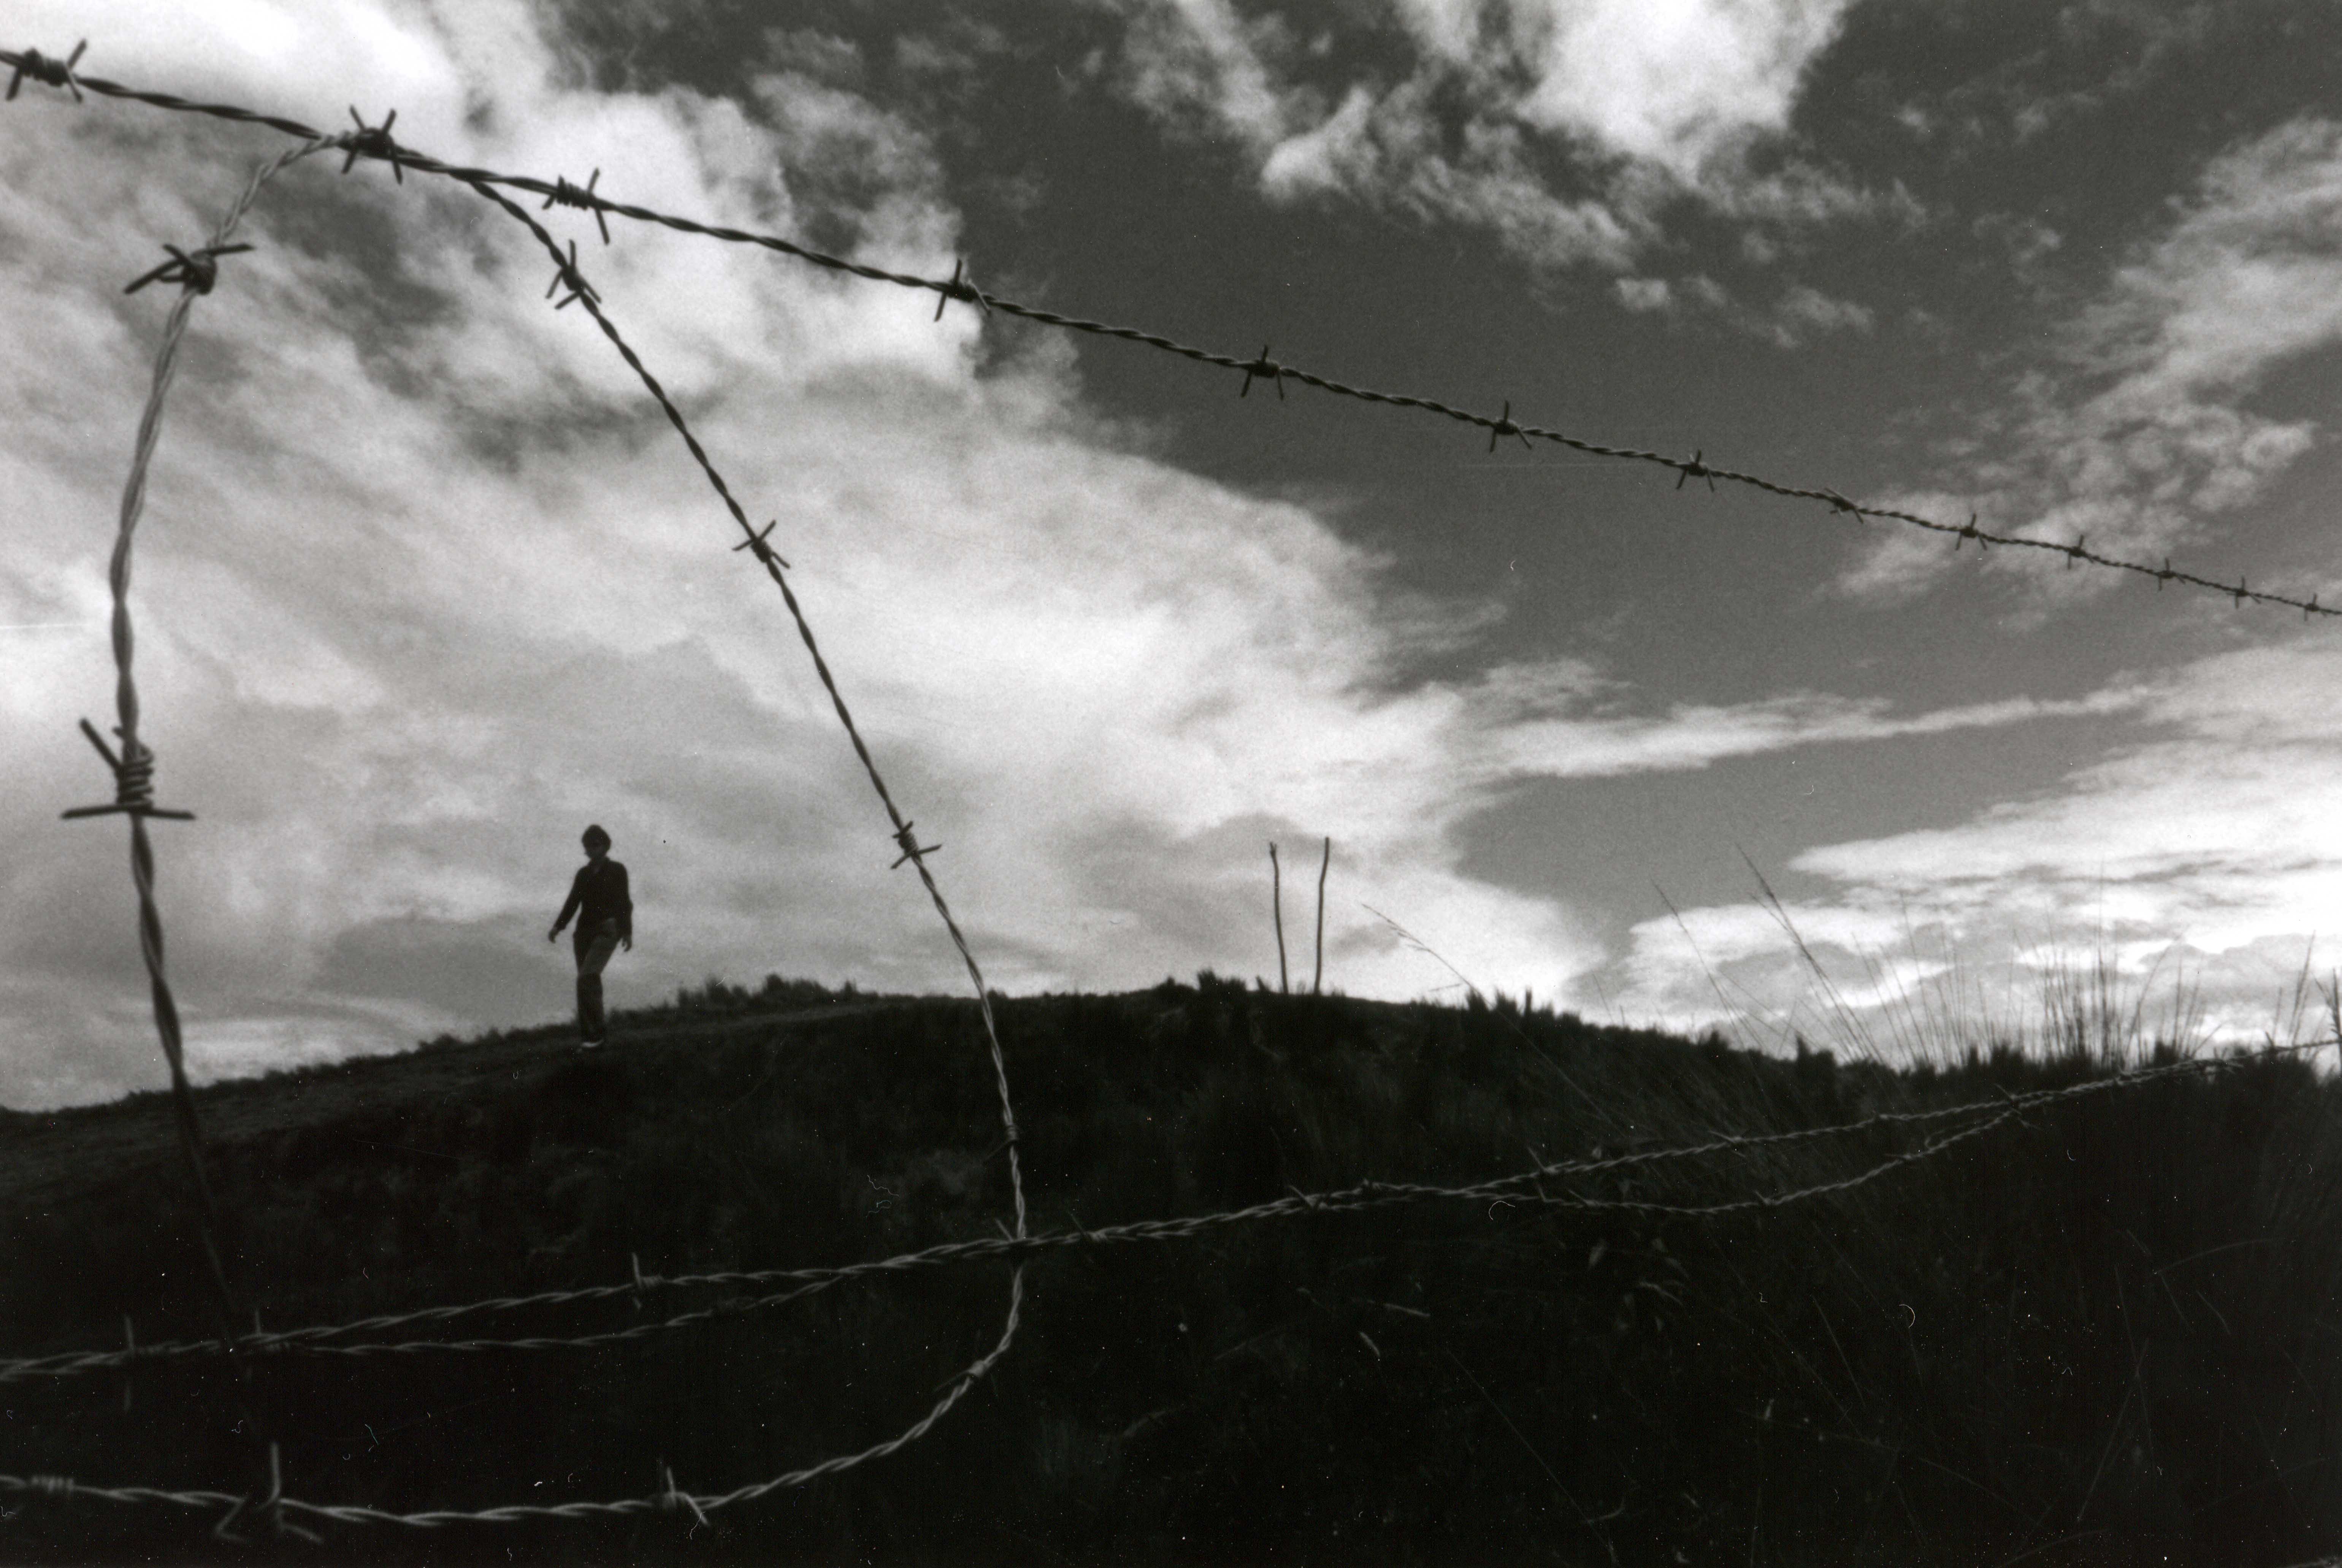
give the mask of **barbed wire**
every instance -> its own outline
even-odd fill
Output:
[[[407,1513],[285,1498],[273,1445],[266,1487],[255,1494],[82,1486],[69,1477],[0,1475],[0,1492],[227,1510],[214,1532],[224,1536],[245,1513],[266,1519],[277,1533],[315,1537],[291,1519],[421,1528],[688,1510],[696,1517],[882,1458],[925,1436],[1010,1349],[1021,1321],[1026,1260],[1046,1249],[1192,1237],[1226,1225],[1441,1200],[1530,1200],[1554,1208],[1706,1218],[1769,1210],[1847,1192],[1989,1133],[2037,1106],[2190,1072],[2222,1071],[2237,1062],[2190,1063],[1932,1113],[1881,1113],[1857,1123],[1578,1161],[1542,1162],[1532,1171],[1458,1187],[1373,1182],[1208,1214],[1034,1235],[1028,1233],[1016,1123],[994,1012],[980,966],[926,861],[940,845],[923,845],[886,786],[769,540],[778,520],[757,531],[666,391],[620,334],[579,268],[574,241],[565,249],[503,189],[530,190],[555,205],[592,211],[606,242],[608,214],[776,251],[828,269],[938,295],[936,315],[952,300],[1066,330],[1126,341],[1244,375],[1243,396],[1256,379],[1292,380],[1337,396],[1430,413],[1504,437],[1546,440],[1594,456],[1654,463],[1690,478],[1736,483],[1782,496],[1822,501],[1852,516],[1889,518],[1978,543],[2052,551],[2075,563],[2120,569],[2318,614],[2341,611],[2207,578],[2097,554],[2080,538],[2066,545],[1941,523],[1903,511],[1857,505],[1837,491],[1795,486],[1652,451],[1605,445],[1512,419],[1509,401],[1494,418],[1425,396],[1367,390],[1271,360],[1216,354],[1152,333],[1063,315],[982,293],[959,264],[947,282],[868,266],[769,235],[709,225],[598,195],[598,169],[585,187],[446,164],[394,141],[395,110],[373,125],[351,110],[356,130],[329,135],[288,119],[132,88],[76,73],[82,47],[65,60],[1,50],[13,100],[25,77],[51,85],[267,126],[305,143],[263,167],[207,245],[184,252],[129,285],[180,284],[139,434],[112,569],[120,757],[84,722],[85,732],[116,775],[116,801],[67,815],[128,814],[145,954],[191,1167],[205,1209],[205,1240],[225,1309],[234,1304],[210,1225],[210,1198],[168,984],[144,818],[187,815],[153,805],[153,753],[139,740],[127,595],[131,540],[189,305],[215,284],[218,258],[251,248],[225,243],[264,183],[288,165],[329,146],[345,152],[345,174],[361,158],[457,179],[525,226],[553,261],[556,310],[581,304],[657,402],[744,534],[740,544],[773,579],[892,827],[901,863],[909,860],[966,967],[982,1014],[1006,1135],[1016,1231],[842,1267],[687,1276],[465,1303],[275,1334],[251,1334],[0,1363],[0,1382],[72,1373],[181,1355],[284,1352],[352,1356],[583,1349],[618,1344],[778,1306],[846,1280],[993,1257],[1015,1259],[1008,1310],[997,1343],[961,1372],[919,1420],[880,1443],[725,1493],[696,1495],[673,1483],[647,1497]],[[1702,1205],[1546,1191],[1543,1183],[1674,1159],[1964,1116],[1977,1118],[1836,1181]],[[758,1300],[726,1302],[648,1323],[584,1335],[346,1342],[350,1333],[638,1293],[651,1285],[787,1283]]]
[[[1245,1209],[1013,1237],[978,1237],[862,1263],[821,1267],[661,1275],[636,1273],[624,1283],[483,1300],[241,1337],[235,1349],[248,1357],[284,1353],[355,1356],[596,1348],[776,1307],[845,1281],[996,1258],[1026,1258],[1071,1247],[1177,1240],[1231,1224],[1445,1201],[1523,1201],[1590,1212],[1618,1210],[1706,1218],[1781,1207],[1862,1185],[2043,1107],[2174,1078],[2237,1069],[2257,1057],[2174,1063],[2054,1090],[2029,1091],[1924,1111],[1880,1112],[1854,1121],[1774,1134],[1722,1135],[1688,1144],[1541,1163],[1531,1170],[1462,1187],[1366,1181],[1348,1188],[1288,1195]],[[1720,1154],[1750,1153],[1890,1128],[1932,1124],[1977,1119],[1838,1181],[1716,1203],[1689,1205],[1544,1193],[1542,1182],[1596,1176]],[[660,1290],[776,1285],[792,1287],[754,1301],[728,1303],[604,1333],[498,1339],[372,1341],[338,1344],[344,1338],[485,1314],[555,1308],[632,1297]],[[216,1343],[197,1339],[0,1362],[0,1383],[58,1378],[221,1353]],[[2276,1048],[2279,1054],[2297,1054],[2333,1048],[2333,1041]]]
[[[266,183],[289,165],[322,149],[324,141],[313,139],[258,167],[205,245],[191,252],[165,245],[170,260],[130,283],[124,293],[134,294],[154,283],[178,284],[182,289],[166,315],[118,510],[116,536],[108,567],[118,755],[85,717],[79,728],[115,777],[114,801],[65,811],[66,821],[120,814],[129,820],[131,872],[137,901],[140,951],[149,980],[153,1017],[168,1072],[175,1124],[195,1206],[200,1242],[215,1296],[223,1342],[232,1337],[240,1314],[217,1238],[218,1213],[207,1170],[204,1135],[185,1068],[183,1030],[165,962],[165,935],[155,892],[155,865],[145,819],[192,820],[192,813],[158,806],[154,802],[155,753],[140,734],[142,705],[135,671],[135,628],[129,600],[136,530],[143,516],[149,475],[192,305],[215,287],[218,258],[253,249],[228,241]],[[7,95],[13,98],[25,74],[52,79],[35,60],[19,65]],[[54,67],[70,84],[71,59]]]
[[[565,251],[539,222],[485,179],[457,175],[462,181],[525,227],[551,259],[556,272],[546,297],[564,285],[570,290],[555,309],[579,303],[660,406],[745,537],[734,549],[749,552],[776,584],[846,734],[887,815],[901,853],[894,865],[910,861],[969,974],[982,1017],[1005,1129],[1016,1234],[1024,1234],[1027,1221],[1019,1156],[1020,1135],[1014,1113],[989,989],[975,955],[926,860],[938,846],[917,844],[913,823],[897,805],[854,718],[786,573],[786,561],[768,544],[778,520],[758,531],[678,408],[606,312],[599,296],[579,271],[574,241]],[[357,152],[368,135],[387,139],[387,119],[382,128],[343,135],[337,143]],[[414,160],[402,152],[398,160],[412,165]]]
[[[182,1025],[165,961],[165,934],[155,891],[155,863],[145,824],[149,817],[189,821],[194,814],[154,804],[155,753],[139,734],[142,707],[135,670],[135,629],[129,601],[136,530],[144,514],[149,478],[193,302],[215,289],[220,257],[249,252],[254,246],[229,241],[265,185],[283,170],[325,147],[324,139],[313,138],[258,166],[205,244],[191,251],[165,244],[169,260],[133,280],[123,292],[132,295],[154,284],[178,285],[181,291],[166,315],[123,492],[107,574],[111,600],[110,646],[115,674],[117,755],[85,716],[78,727],[114,775],[115,797],[108,804],[67,809],[65,821],[120,814],[128,818],[130,857],[142,960],[149,980],[151,1008],[169,1080],[174,1123],[194,1204],[199,1243],[205,1263],[221,1353],[234,1357],[237,1324],[242,1315],[219,1239],[219,1207],[210,1183],[205,1141],[185,1070]],[[239,1361],[234,1385],[244,1413],[237,1425],[257,1442],[265,1441],[246,1362]],[[71,66],[82,52],[78,46],[67,61],[41,69],[37,60],[19,66],[8,90],[12,100],[26,73],[72,85]],[[268,1447],[273,1475],[275,1448]]]
[[[1002,1334],[990,1350],[961,1371],[922,1418],[891,1437],[865,1448],[719,1493],[696,1494],[676,1489],[669,1471],[666,1488],[656,1493],[611,1501],[584,1500],[551,1504],[508,1504],[476,1510],[435,1510],[403,1513],[361,1505],[318,1504],[284,1496],[273,1450],[269,1489],[258,1497],[197,1490],[179,1491],[137,1486],[85,1486],[65,1476],[0,1474],[0,1493],[33,1494],[65,1501],[83,1499],[125,1504],[161,1504],[190,1508],[227,1510],[215,1534],[248,1511],[272,1518],[279,1533],[305,1533],[291,1523],[288,1516],[344,1524],[381,1524],[428,1530],[454,1525],[510,1523],[535,1520],[576,1520],[687,1511],[704,1523],[707,1514],[885,1458],[924,1437],[1005,1355],[1020,1324],[1025,1268],[1020,1264],[1012,1274],[1010,1303]]]
[[[209,245],[191,254],[168,246],[172,261],[132,283],[130,293],[159,281],[183,284],[165,336],[125,495],[114,566],[115,644],[122,715],[123,756],[116,761],[85,720],[83,729],[116,771],[118,800],[110,806],[81,809],[71,815],[127,814],[132,820],[145,955],[195,1179],[204,1202],[204,1241],[222,1302],[222,1351],[234,1354],[234,1302],[213,1233],[210,1196],[176,1037],[176,1015],[162,969],[162,931],[152,900],[152,860],[146,847],[143,818],[151,813],[152,755],[138,742],[136,694],[130,674],[130,624],[126,604],[130,541],[189,303],[215,286],[218,256],[251,247],[226,245],[228,235],[267,179],[294,162],[329,146],[345,151],[345,174],[360,155],[388,160],[396,175],[403,160],[389,134],[395,112],[371,127],[352,108],[355,132],[310,137],[259,172]],[[768,538],[776,522],[759,534],[665,388],[622,336],[577,267],[574,241],[565,253],[533,217],[485,181],[465,182],[528,229],[555,262],[554,288],[569,288],[555,308],[580,303],[656,399],[745,535],[744,543],[776,584],[858,758],[890,819],[904,860],[910,860],[969,973],[982,1014],[1006,1137],[1016,1237],[1026,1234],[1027,1218],[1017,1148],[1019,1137],[987,985],[976,958],[926,861],[936,846],[919,845],[864,740]],[[695,1511],[726,1505],[886,1456],[925,1435],[1009,1349],[1020,1322],[1025,1264],[1013,1270],[1010,1305],[1000,1339],[990,1353],[961,1375],[920,1420],[889,1441],[718,1498],[695,1499],[669,1489],[650,1505],[688,1501]],[[589,1344],[618,1343],[793,1298],[825,1286],[807,1284],[764,1303],[704,1309],[670,1321],[580,1337]],[[35,54],[5,61],[16,69],[10,96],[25,76],[72,86],[71,62],[46,62]],[[305,1507],[282,1499],[272,1445],[268,1491],[258,1505],[284,1533],[285,1513]],[[635,1510],[629,1503],[545,1511],[546,1518]],[[475,1349],[550,1349],[547,1341],[475,1345]],[[344,1345],[340,1354],[393,1353],[393,1347]],[[493,1511],[495,1518],[532,1517],[533,1507]],[[400,1523],[437,1523],[434,1516],[416,1515]],[[351,1517],[346,1511],[323,1510],[319,1516]],[[438,1353],[455,1348],[446,1342],[431,1342]]]
[[[1286,381],[1362,403],[1419,411],[1488,432],[1491,452],[1499,439],[1537,440],[1596,457],[1646,464],[1676,472],[1678,490],[1692,478],[1730,483],[1787,499],[1817,501],[1855,520],[1887,519],[1950,537],[1957,550],[1968,543],[2032,551],[2152,579],[2159,589],[2174,583],[2230,596],[2233,601],[2301,610],[2305,616],[2342,616],[2342,608],[2321,604],[2314,592],[2307,599],[2251,588],[2242,573],[2233,584],[2184,570],[2102,554],[2088,547],[2086,533],[2067,543],[1979,528],[1974,513],[1966,524],[1948,523],[1902,508],[1854,503],[1838,489],[1794,484],[1706,462],[1701,447],[1688,458],[1648,449],[1604,444],[1511,417],[1509,400],[1495,416],[1428,396],[1364,387],[1269,358],[1267,346],[1251,357],[1205,349],[1155,332],[1060,313],[977,289],[962,261],[948,279],[894,271],[820,251],[779,235],[719,225],[613,199],[586,185],[445,162],[395,142],[388,134],[392,114],[381,126],[366,127],[350,145],[351,155],[457,180],[480,190],[497,185],[544,196],[547,204],[591,211],[606,234],[606,215],[616,215],[687,234],[763,248],[834,272],[936,295],[938,319],[944,305],[956,301],[1057,329],[1133,344],[1243,375],[1240,397],[1262,378],[1275,383],[1281,397]],[[44,82],[168,110],[263,126],[305,139],[325,135],[298,121],[229,105],[206,103],[79,74],[34,50],[0,52],[0,65]]]
[[[1559,1174],[1616,1168],[1661,1157],[1790,1141],[1797,1134],[1709,1140],[1708,1144],[1586,1161],[1542,1162],[1532,1171],[1467,1186],[1441,1188],[1368,1183],[1331,1193],[1299,1193],[1243,1210],[1177,1220],[955,1243],[879,1262],[831,1270],[778,1272],[763,1277],[809,1277],[802,1289],[773,1299],[787,1299],[859,1274],[977,1257],[1033,1253],[1048,1248],[1190,1236],[1218,1226],[1299,1214],[1352,1212],[1436,1197],[1486,1202],[1503,1197],[1592,1213],[1624,1212],[1675,1217],[1712,1218],[1774,1209],[1845,1193],[2024,1118],[2033,1109],[2188,1074],[2237,1070],[2255,1058],[2228,1058],[2174,1064],[2051,1091],[2037,1091],[1926,1113],[1887,1113],[1836,1129],[1970,1114],[1981,1117],[1851,1175],[1787,1191],[1703,1205],[1545,1193],[1540,1183]],[[639,1498],[404,1513],[365,1506],[317,1504],[282,1496],[273,1472],[270,1494],[257,1501],[218,1492],[85,1486],[70,1477],[0,1475],[0,1492],[135,1504],[157,1504],[273,1513],[330,1523],[418,1528],[610,1517],[687,1508],[698,1517],[890,1454],[924,1435],[1005,1353],[1016,1332],[1022,1301],[1022,1263],[1014,1274],[1008,1322],[994,1349],[962,1372],[922,1420],[878,1444],[722,1493],[696,1495],[674,1489]],[[2323,1051],[2334,1042],[2272,1048],[2266,1054]]]

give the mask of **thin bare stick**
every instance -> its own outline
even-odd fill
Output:
[[[1281,914],[1281,883],[1276,845],[1272,841],[1268,846],[1272,868],[1272,890],[1273,915],[1279,961],[1280,994],[1289,993],[1289,983]]]
[[[1315,967],[1311,990],[1313,995],[1321,994],[1326,882],[1330,862],[1330,835],[1325,839],[1317,887]]]

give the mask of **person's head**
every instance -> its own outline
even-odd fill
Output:
[[[590,860],[599,861],[606,856],[611,845],[610,835],[598,824],[590,824],[582,834],[582,844]]]

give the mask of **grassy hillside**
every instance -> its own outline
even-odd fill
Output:
[[[715,1517],[334,1533],[325,1559],[1318,1562],[2291,1563],[2342,1546],[2342,1094],[2289,1058],[2070,1102],[1845,1193],[1769,1213],[1703,1220],[1453,1202],[1244,1226],[1193,1240],[1055,1253],[1030,1266],[1024,1329],[1009,1356],[925,1443],[874,1465]],[[484,1295],[693,1271],[846,1262],[994,1232],[1008,1203],[994,1090],[973,1003],[842,996],[777,982],[757,994],[711,986],[619,1021],[610,1050],[580,1055],[558,1029],[515,1033],[202,1092],[239,1277],[271,1329]],[[1906,1074],[1811,1054],[1789,1062],[1541,1013],[1279,997],[1206,978],[1136,994],[1011,1000],[1000,1010],[1036,1230],[1203,1212],[1369,1178],[1463,1183],[1596,1148],[1790,1129],[2085,1080],[2104,1063],[2001,1054]],[[115,1374],[0,1386],[0,1473],[241,1491],[253,1473],[246,1415],[281,1441],[288,1493],[405,1509],[645,1494],[669,1465],[683,1487],[715,1492],[867,1444],[905,1426],[999,1333],[1009,1270],[996,1262],[846,1284],[788,1305],[604,1350],[260,1360],[245,1385],[202,1358]],[[165,1102],[148,1095],[107,1107],[0,1118],[0,1343],[17,1355],[119,1344],[125,1311],[143,1342],[205,1333],[209,1322]],[[1912,1145],[1909,1133],[1877,1132],[1579,1180],[1572,1191],[1693,1204],[1848,1175]],[[31,1498],[0,1526],[0,1556],[48,1562],[222,1554],[194,1513]],[[472,1322],[465,1333],[576,1335],[722,1300],[706,1290]]]

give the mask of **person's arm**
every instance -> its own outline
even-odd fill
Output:
[[[555,940],[579,908],[583,896],[584,871],[583,867],[575,878],[569,894],[548,934],[548,943]]]
[[[619,934],[626,949],[631,952],[632,941],[632,905],[628,874],[624,865],[613,862],[616,874],[615,879],[616,902],[618,907],[617,919]]]

